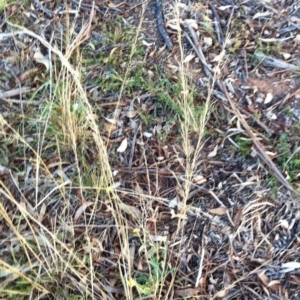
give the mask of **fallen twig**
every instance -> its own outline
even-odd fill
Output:
[[[0,90],[0,99],[3,99],[12,97],[18,95],[27,93],[31,91],[32,90],[28,87],[24,87],[19,89],[15,89],[13,90],[2,92]]]
[[[220,25],[220,19],[214,6],[215,5],[209,4],[209,6],[211,10],[214,17],[214,25],[218,41],[220,46],[223,47],[224,43],[224,34]]]
[[[257,59],[261,60],[263,65],[267,67],[272,67],[276,68],[283,69],[287,70],[300,72],[300,66],[294,65],[286,62],[282,60],[270,57],[262,53],[255,53],[254,55]]]
[[[184,25],[188,28],[193,40],[193,42],[189,36],[185,32],[185,36],[188,40],[191,45],[195,51],[202,64],[204,67],[204,71],[206,76],[209,77],[212,75],[212,70],[208,64],[207,63],[204,55],[202,51],[201,46],[199,42],[199,40],[194,30],[191,25],[187,22],[184,22]]]
[[[247,116],[252,118],[255,123],[256,121],[257,125],[258,125],[270,136],[272,136],[275,132],[275,131],[268,127],[262,122],[258,119],[252,114],[243,109],[243,113],[247,115]]]
[[[282,174],[267,154],[266,154],[257,138],[253,133],[250,127],[243,117],[240,113],[235,104],[231,99],[226,88],[225,84],[223,84],[223,89],[226,96],[235,114],[251,138],[256,149],[260,157],[266,164],[280,182],[289,190],[293,192],[298,196],[300,196],[300,193],[296,191],[284,177]]]
[[[193,40],[193,42],[186,32],[185,34],[184,34],[187,39],[195,51],[203,66],[205,75],[209,78],[213,78],[213,71],[209,65],[207,63],[204,55],[198,38],[195,32],[195,31],[189,23],[190,22],[184,22],[184,25],[188,28]],[[220,90],[222,91],[223,88],[222,87],[218,78],[216,78],[216,83]]]
[[[283,105],[286,104],[287,101],[295,96],[295,95],[300,94],[300,89],[297,89],[296,91],[291,94],[288,94],[281,102],[279,106],[279,108],[282,108]]]
[[[162,0],[157,0],[157,6],[156,15],[157,19],[158,29],[164,40],[168,49],[171,51],[173,47],[173,45],[170,38],[167,33],[163,25],[162,5]]]
[[[128,167],[131,168],[132,166],[132,164],[134,153],[136,141],[138,131],[139,131],[140,126],[141,125],[137,126],[134,132],[134,134],[131,147],[130,155],[128,163]]]

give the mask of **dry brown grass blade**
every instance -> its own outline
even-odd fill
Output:
[[[77,47],[81,45],[81,44],[89,39],[91,34],[91,27],[93,18],[95,14],[94,5],[95,4],[93,1],[93,5],[91,9],[89,21],[83,25],[79,33],[74,40],[71,45],[70,44],[66,52],[66,57],[69,58]]]
[[[280,171],[273,162],[263,149],[262,145],[260,143],[253,133],[250,127],[246,121],[240,113],[235,104],[230,97],[226,88],[225,84],[223,82],[223,88],[226,96],[235,114],[251,138],[255,146],[260,157],[266,164],[274,174],[279,181],[289,190],[294,193],[298,196],[300,196],[300,193],[296,191],[284,177]]]

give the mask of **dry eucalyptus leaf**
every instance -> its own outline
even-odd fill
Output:
[[[116,124],[108,123],[109,122],[104,122],[104,127],[105,131],[110,133],[117,129],[118,128]]]
[[[300,34],[297,34],[295,38],[294,37],[294,41],[298,44],[300,44]]]
[[[46,213],[46,209],[47,207],[44,202],[41,207],[40,212],[38,217],[38,221],[41,222],[43,221],[45,213]]]
[[[215,157],[217,154],[218,149],[218,145],[216,145],[213,151],[209,153],[207,157],[210,158]]]
[[[159,156],[155,158],[159,161],[162,161],[166,158],[163,156]]]
[[[219,208],[209,209],[208,210],[209,212],[216,215],[223,215],[227,214],[228,209],[225,207],[217,207]]]
[[[216,65],[213,69],[213,70],[216,75],[220,75],[221,74],[221,70],[219,66],[220,65]]]
[[[9,174],[10,171],[11,170],[6,167],[0,164],[0,175],[7,174]]]
[[[226,6],[221,6],[217,8],[222,11],[223,11],[229,8],[231,8],[231,5],[224,5]]]
[[[179,297],[187,297],[189,298],[194,296],[198,294],[201,290],[200,290],[196,288],[186,288],[184,289],[180,289],[176,290],[175,288],[174,294]]]
[[[264,17],[271,15],[271,12],[260,12],[256,13],[253,17],[253,19]]]
[[[46,67],[47,71],[50,69],[50,63],[49,59],[48,59],[41,54],[43,53],[37,52],[36,51],[33,57],[35,60],[37,62],[42,64]]]
[[[142,217],[142,213],[137,207],[131,206],[128,205],[122,202],[120,202],[120,209],[124,211],[124,212],[129,214],[138,219],[141,219]]]
[[[127,138],[125,138],[121,143],[117,150],[117,152],[121,152],[120,153],[124,152],[127,148],[128,142],[127,143]]]
[[[154,242],[166,242],[167,240],[167,236],[159,235],[150,235],[151,240]]]
[[[177,207],[178,203],[178,200],[176,196],[175,198],[174,198],[170,201],[168,206],[169,208],[173,208]]]
[[[74,217],[74,222],[77,222],[79,218],[85,209],[90,206],[94,204],[94,202],[89,201],[84,203],[83,203],[77,210]]]
[[[146,132],[144,132],[143,135],[144,136],[147,138],[148,138],[152,137],[152,133]]]
[[[215,58],[211,61],[214,62],[218,62],[222,61],[224,57],[226,52],[224,51],[226,50],[222,50],[220,54],[214,57]]]
[[[300,23],[300,19],[299,18],[295,16],[292,16],[289,18],[291,22],[298,23]]]
[[[22,83],[26,80],[34,75],[39,72],[39,69],[38,68],[34,68],[32,69],[31,69],[25,72],[20,75],[19,76],[18,78],[21,83]]]
[[[116,51],[118,47],[114,47],[111,51],[109,55],[109,57],[111,57],[115,51]]]
[[[288,262],[281,265],[281,271],[279,272],[284,273],[286,273],[294,271],[295,269],[299,269],[300,267],[300,263],[298,262]]]
[[[179,32],[181,32],[182,29],[181,29],[179,25],[168,24],[168,28],[169,26],[170,28]]]
[[[212,46],[213,41],[211,37],[204,37],[203,40],[205,44],[206,45],[210,47],[211,46]]]
[[[280,286],[281,285],[281,281],[279,280],[273,280],[269,282],[267,286],[267,287],[278,286],[276,285]]]
[[[103,62],[106,63],[110,60],[109,59],[117,49],[119,47],[116,47],[112,49],[108,57],[107,57],[103,59]]]
[[[116,182],[110,186],[106,188],[106,192],[108,193],[112,192],[117,189],[117,188],[121,186],[121,182]]]
[[[122,2],[118,4],[114,4],[113,2],[109,1],[108,6],[111,8],[116,8],[124,4],[126,2]]]
[[[286,61],[287,60],[291,57],[291,54],[289,53],[283,52],[280,53]]]
[[[217,292],[214,296],[214,297],[221,298],[225,297],[229,292],[229,290],[228,289],[224,289],[222,290]]]
[[[267,104],[271,102],[273,98],[273,95],[270,93],[269,92],[266,96],[265,101],[264,99],[264,104]]]
[[[149,43],[144,40],[143,39],[142,44],[148,47],[154,44],[155,43]]]
[[[22,42],[18,40],[15,39],[15,44],[21,49],[25,50],[28,46]]]
[[[133,118],[139,113],[135,110],[129,110],[127,111],[126,111],[125,115],[129,118]]]
[[[275,156],[276,155],[278,154],[275,152],[266,151],[266,154],[271,157]]]
[[[280,220],[279,222],[281,227],[285,229],[288,229],[289,228],[289,224],[287,220]]]
[[[191,60],[195,58],[195,55],[193,54],[189,54],[184,60],[183,62],[186,63],[190,62]]]
[[[196,175],[195,177],[194,175],[193,182],[194,182],[199,185],[199,184],[203,184],[204,183],[207,181],[206,178],[205,178],[201,175]]]
[[[106,121],[112,124],[116,124],[119,122],[115,119],[107,118],[104,118]]]
[[[171,219],[175,218],[184,219],[184,220],[188,219],[188,218],[186,214],[178,213],[176,215],[174,209],[171,209]]]
[[[179,32],[183,31],[182,30],[180,26],[176,20],[171,20],[167,22],[166,26],[170,28]]]
[[[198,25],[196,20],[192,19],[188,19],[184,20],[183,24],[191,26],[192,28],[196,30],[198,29]]]

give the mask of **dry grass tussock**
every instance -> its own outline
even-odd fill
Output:
[[[76,37],[71,23],[66,32],[61,34],[66,43],[64,51],[32,31],[21,26],[8,22],[12,33],[25,35],[44,46],[48,51],[50,60],[42,63],[49,64],[47,84],[43,87],[43,98],[39,106],[33,109],[23,108],[20,123],[8,122],[5,116],[1,115],[0,135],[4,143],[15,146],[20,153],[20,168],[23,172],[15,172],[8,166],[1,165],[1,200],[0,207],[2,239],[0,264],[2,281],[0,285],[0,294],[14,299],[28,296],[35,299],[43,299],[49,297],[72,299],[76,296],[86,299],[112,299],[115,293],[132,300],[138,295],[151,295],[151,299],[159,299],[171,293],[172,286],[177,279],[178,257],[175,261],[169,250],[170,241],[156,232],[155,225],[157,212],[151,203],[158,201],[166,205],[166,200],[143,194],[142,189],[134,191],[118,190],[115,186],[106,146],[101,136],[94,112],[82,84],[79,45],[89,38],[93,14],[93,10],[89,19]],[[178,240],[177,250],[184,249],[184,244],[181,238],[183,225],[188,209],[187,200],[191,187],[191,179],[196,169],[200,154],[206,119],[210,108],[210,97],[207,98],[202,119],[195,120],[190,109],[191,93],[184,74],[184,51],[181,44],[180,62],[182,89],[181,96],[174,100],[183,111],[184,117],[180,124],[183,149],[186,156],[185,164],[185,183],[179,185],[182,203],[178,216],[177,230],[173,240]],[[195,154],[191,157],[189,134],[191,128],[199,134]],[[120,193],[132,199],[140,199],[139,207],[131,207],[121,201]],[[143,13],[131,47],[131,58],[136,49],[136,45],[143,19]],[[123,88],[133,61],[129,60],[118,98],[121,102]],[[91,165],[86,162],[83,154],[90,148],[96,159]],[[139,283],[136,277],[137,270],[141,271],[145,284]],[[154,223],[154,235],[147,229],[151,217]],[[130,240],[134,238],[141,244],[138,250]],[[135,260],[137,250],[142,259],[138,266]],[[21,131],[18,126],[21,122],[26,123]],[[69,58],[76,55],[76,65]],[[54,159],[48,158],[47,153],[55,154]],[[39,96],[34,94],[30,100],[34,100]],[[65,159],[73,161],[71,165]]]

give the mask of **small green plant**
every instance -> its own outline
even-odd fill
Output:
[[[289,132],[290,133],[284,133],[280,135],[279,140],[277,146],[277,150],[280,154],[276,161],[282,169],[289,177],[289,181],[293,181],[297,179],[300,171],[300,149],[296,144],[291,142],[291,138],[296,134],[299,134],[299,126],[293,126]]]
[[[7,299],[28,299],[29,296],[32,291],[33,288],[31,284],[22,278],[20,278],[16,280],[16,282],[10,285],[9,285],[4,289],[0,289],[0,295],[3,296],[7,296],[6,300]]]
[[[158,69],[154,69],[156,77],[155,75],[154,77],[146,81],[145,82],[145,89],[148,91],[156,94],[156,99],[158,108],[165,108],[175,112],[175,113],[180,114],[182,113],[174,100],[175,97],[179,95],[180,91],[180,86],[176,83],[172,83],[168,77],[168,75],[163,74],[159,74]]]
[[[293,116],[293,111],[291,107],[290,106],[286,106],[283,110],[283,112],[286,116],[291,117]]]
[[[165,281],[165,280],[168,275],[172,270],[168,269],[167,262],[167,252],[166,241],[154,242],[151,237],[149,233],[145,232],[143,238],[141,235],[139,230],[135,230],[135,234],[139,237],[141,244],[140,249],[142,249],[139,254],[145,258],[148,263],[148,274],[139,272],[135,272],[135,278],[131,280],[129,284],[136,287],[137,291],[140,296],[156,295],[160,295],[162,286],[161,283]]]
[[[256,52],[261,52],[265,54],[266,55],[273,55],[277,54],[282,51],[282,43],[279,42],[275,43],[268,42],[264,42],[260,40],[258,43],[257,47],[255,51]]]
[[[236,134],[233,139],[236,144],[240,147],[238,150],[240,155],[244,158],[251,153],[251,149],[252,141],[247,139],[245,139],[245,137],[239,134]]]

